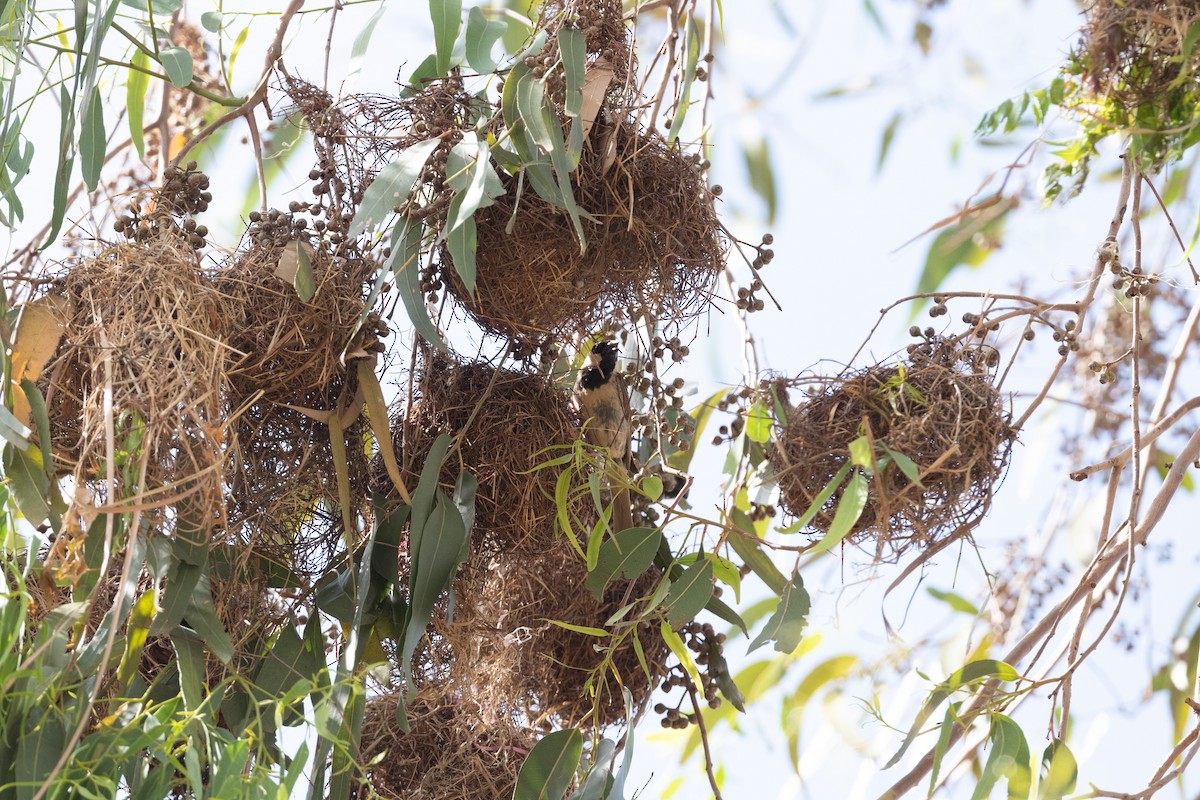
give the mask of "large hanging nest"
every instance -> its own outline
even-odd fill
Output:
[[[609,584],[599,601],[587,587],[587,565],[563,542],[540,553],[503,554],[461,573],[456,585],[457,608],[451,624],[437,623],[437,632],[455,654],[451,678],[469,694],[497,713],[536,727],[588,725],[598,727],[622,723],[626,716],[622,685],[633,693],[635,709],[640,709],[665,671],[669,652],[656,622],[636,621],[637,609],[625,616],[630,626],[617,626],[610,637],[602,638],[557,626],[556,622],[601,629],[615,612],[652,594],[661,574],[653,569],[635,581],[618,580]],[[646,660],[648,675],[637,655],[639,646]]]
[[[60,467],[73,470],[76,483],[103,492],[108,449],[107,427],[111,424],[116,452],[115,495],[104,502],[149,508],[173,504],[186,495],[201,516],[212,522],[222,517],[221,469],[223,458],[222,390],[229,351],[224,343],[227,319],[221,295],[201,272],[193,246],[164,227],[162,233],[140,241],[113,245],[69,268],[52,290],[63,298],[66,321],[58,351],[43,372],[42,381],[50,423],[52,446]]]
[[[421,691],[406,707],[411,732],[400,732],[396,722],[396,695],[388,694],[371,699],[366,705],[361,738],[361,763],[368,764],[362,785],[355,787],[356,798],[379,797],[392,800],[492,800],[512,796],[518,771],[536,741],[532,731],[514,727],[490,714],[486,705],[454,696],[435,685]]]
[[[414,396],[406,411],[392,418],[393,444],[407,487],[415,486],[431,447],[440,434],[455,436],[457,443],[442,470],[441,482],[452,488],[461,470],[468,470],[477,480],[473,547],[489,546],[504,549],[540,550],[554,543],[557,508],[554,495],[557,471],[537,467],[562,454],[562,447],[579,440],[579,422],[566,394],[545,377],[474,362],[459,362],[442,353],[425,353],[416,373]],[[385,494],[392,485],[378,457],[373,468],[373,486]],[[596,519],[590,500],[573,509],[575,514]]]
[[[273,571],[289,572],[298,577],[311,577],[321,574],[345,545],[335,462],[328,426],[297,410],[269,403],[258,403],[242,410],[230,425],[228,471],[229,491],[227,541],[246,547],[273,565]],[[370,463],[362,445],[366,422],[360,415],[344,432],[346,461],[340,463],[347,473],[353,515],[365,514],[368,504]],[[341,393],[353,390],[342,386]]]
[[[440,280],[483,329],[503,335],[518,335],[534,340],[571,332],[594,330],[625,309],[645,306],[681,325],[707,304],[715,281],[723,267],[726,248],[710,193],[696,161],[654,133],[638,132],[630,121],[598,123],[591,131],[592,143],[612,142],[611,156],[602,146],[586,147],[573,180],[576,201],[596,220],[582,222],[587,247],[584,253],[567,214],[526,188],[518,200],[514,181],[508,181],[508,193],[477,214],[477,280],[474,296],[467,292],[444,247],[440,254]]]
[[[1193,48],[1185,53],[1185,43],[1192,28],[1200,19],[1200,9],[1195,2],[1180,2],[1176,0],[1093,0],[1086,8],[1087,20],[1079,50],[1094,92],[1108,97],[1129,111],[1144,104],[1161,105],[1173,95],[1183,97],[1194,91],[1181,78],[1194,72],[1200,64],[1200,50]]]
[[[916,463],[921,485],[912,482],[893,457],[869,479],[867,503],[847,538],[853,543],[874,537],[877,557],[897,556],[912,545],[925,549],[947,536],[967,533],[980,521],[990,506],[994,487],[1002,475],[1015,436],[1000,394],[992,383],[984,351],[975,346],[957,350],[946,343],[932,343],[914,349],[907,364],[874,366],[825,380],[802,402],[791,410],[769,454],[780,489],[782,507],[795,517],[805,513],[843,466],[850,462],[849,444],[866,434],[877,460],[888,454],[885,447]],[[823,502],[807,529],[815,534],[828,531],[849,481],[845,481]]]
[[[351,341],[365,309],[364,285],[377,265],[339,237],[317,236],[314,241],[305,231],[307,221],[273,210],[264,216],[252,215],[249,246],[216,273],[215,284],[220,289],[230,321],[230,346],[236,351],[230,367],[230,384],[235,400],[262,400],[328,410],[336,398],[329,389],[345,379],[347,358],[355,348]],[[311,268],[312,294],[309,300],[300,298],[294,277],[306,265]],[[364,346],[370,346],[375,330],[373,323],[358,330]]]

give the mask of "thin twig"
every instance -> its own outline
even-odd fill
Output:
[[[688,680],[685,684],[694,710],[694,718],[700,735],[704,756],[706,772],[715,800],[723,800],[719,785],[714,774],[712,753],[710,748],[706,723],[701,712],[701,707],[696,689],[692,681]]]
[[[267,50],[262,74],[254,92],[248,96],[244,104],[228,112],[204,127],[186,143],[172,160],[171,164],[178,164],[195,147],[207,139],[216,131],[235,119],[253,113],[259,104],[265,103],[269,77],[282,53],[282,42],[291,21],[303,5],[305,0],[290,0],[288,7],[282,14],[274,36]]]

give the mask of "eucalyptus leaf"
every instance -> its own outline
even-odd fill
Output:
[[[179,46],[164,49],[159,52],[159,60],[173,86],[177,88],[185,88],[193,81],[193,61],[191,55],[185,48]]]
[[[468,14],[465,38],[465,53],[468,64],[478,73],[485,74],[492,72],[498,64],[491,54],[495,44],[504,34],[507,26],[503,23],[488,19],[482,9],[476,6],[471,8]]]
[[[433,150],[441,143],[438,139],[429,139],[417,143],[407,148],[381,170],[366,190],[358,211],[355,215],[347,235],[353,238],[379,225],[395,212],[395,208],[406,200],[415,187]]]
[[[673,628],[678,628],[690,621],[705,607],[713,593],[713,564],[708,558],[701,558],[676,578],[672,579],[670,589],[662,604],[667,611],[667,619]]]
[[[604,541],[600,549],[595,568],[589,573],[586,583],[587,588],[598,598],[602,595],[605,586],[618,575],[628,579],[635,578],[647,569],[653,562],[663,536],[662,531],[651,528],[629,528]]]
[[[98,183],[107,148],[106,135],[103,111],[103,102],[98,88],[94,88],[82,115],[79,150],[81,163],[82,177],[89,191],[94,191]]]
[[[540,739],[527,756],[518,773],[513,800],[562,800],[571,783],[582,754],[583,737],[579,730],[573,728],[553,732]]]
[[[799,572],[795,572],[782,593],[775,611],[768,620],[763,628],[747,648],[750,653],[770,641],[774,641],[774,649],[779,652],[791,654],[799,645],[811,606],[811,600]]]
[[[434,39],[436,50],[436,67],[438,76],[446,74],[450,69],[454,47],[461,26],[462,6],[461,0],[429,0],[429,8],[434,31]]]

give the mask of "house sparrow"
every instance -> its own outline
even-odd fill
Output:
[[[617,371],[618,349],[616,342],[605,340],[594,345],[581,370],[575,386],[575,398],[586,424],[584,431],[585,440],[592,444],[607,448],[614,462],[620,464],[628,471],[632,471],[631,447],[632,427],[628,388],[623,377]],[[632,513],[628,489],[621,489],[613,492],[613,530],[620,531],[633,527]]]

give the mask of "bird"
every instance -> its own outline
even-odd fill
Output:
[[[612,460],[632,473],[632,423],[628,385],[617,370],[619,351],[616,342],[602,339],[593,346],[578,376],[574,393],[581,415],[585,421],[584,439],[591,444],[607,449]],[[622,488],[613,492],[613,506],[612,519],[615,532],[633,528],[632,509],[628,488]]]

